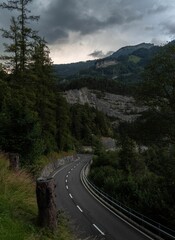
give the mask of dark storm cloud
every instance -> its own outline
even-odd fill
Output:
[[[91,57],[96,58],[104,58],[111,55],[113,52],[114,51],[110,51],[105,54],[102,50],[96,50],[88,55]]]
[[[67,0],[65,3],[65,0],[55,0],[57,1],[53,1],[50,5],[48,9],[44,14],[45,15],[42,22],[41,27],[41,32],[46,35],[46,38],[51,42],[53,42],[59,39],[65,38],[68,37],[68,32],[71,31],[78,32],[83,35],[93,33],[107,26],[115,24],[121,24],[123,20],[123,17],[119,14],[112,15],[105,19],[105,17],[104,16],[104,20],[99,19],[95,16],[85,13],[85,9],[82,8],[82,5],[79,5],[79,1],[77,0],[73,1],[71,0]],[[47,28],[47,32],[46,34],[46,30]]]
[[[49,45],[54,45],[55,50],[58,42],[65,46],[72,45],[80,41],[84,42],[89,48],[89,53],[93,49],[103,49],[103,46],[109,43],[111,39],[114,39],[108,49],[112,49],[117,47],[117,42],[121,46],[121,42],[130,43],[128,42],[143,41],[151,39],[156,35],[159,34],[160,38],[166,37],[169,33],[171,35],[175,34],[174,23],[171,24],[169,19],[174,19],[170,16],[174,16],[173,10],[175,6],[174,0],[141,0],[72,0],[33,0],[31,4],[29,4],[29,9],[31,9],[32,15],[40,15],[40,19],[38,23],[31,22],[31,27],[36,30],[39,29],[39,34],[45,38]],[[8,28],[10,16],[16,13],[2,10],[0,12],[0,27]],[[106,55],[101,51],[96,51],[89,56],[94,57],[101,54],[101,56]],[[162,24],[162,15],[166,22]],[[8,0],[0,0],[0,2],[6,1]],[[4,42],[3,41],[0,37],[0,42]],[[94,43],[92,39],[96,39]],[[2,43],[0,47],[2,49]]]
[[[68,38],[70,32],[77,32],[81,35],[91,34],[98,31],[115,25],[120,26],[126,23],[131,23],[142,18],[144,13],[136,10],[134,4],[132,8],[130,3],[126,1],[118,1],[114,0],[104,1],[94,0],[93,2],[88,0],[52,0],[45,11],[44,10],[41,16],[41,23],[40,27],[42,35],[45,35],[46,39],[51,43],[54,43],[55,41]],[[137,2],[136,0],[131,3]]]
[[[153,8],[148,10],[148,13],[153,14],[157,13],[161,13],[167,10],[169,7],[168,5],[158,5],[154,7]]]
[[[164,31],[169,34],[173,36],[175,36],[175,22],[166,22],[162,24],[163,31]]]

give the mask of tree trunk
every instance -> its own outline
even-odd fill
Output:
[[[19,170],[19,154],[15,153],[9,153],[9,158],[10,164],[9,168],[12,170],[17,171]]]
[[[55,230],[57,226],[57,213],[56,204],[55,187],[55,183],[53,178],[48,178],[50,179],[44,178],[39,178],[37,179],[36,190],[37,199],[38,209],[38,222],[39,226],[44,227],[46,227],[52,230]]]

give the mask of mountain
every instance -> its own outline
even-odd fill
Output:
[[[113,58],[117,58],[121,56],[124,56],[132,54],[134,52],[139,49],[149,49],[155,46],[153,45],[155,44],[146,43],[142,43],[137,45],[131,46],[129,46],[123,47],[117,51],[112,54],[111,57]]]
[[[94,66],[95,62],[95,60],[91,60],[93,61],[80,62],[67,64],[54,64],[53,66],[55,74],[59,76],[60,77],[61,77],[65,78],[76,74],[82,70],[87,69],[93,66]]]
[[[75,89],[69,90],[64,92],[63,95],[66,99],[68,103],[72,104],[76,104],[78,103],[82,105],[88,104],[90,106],[102,112],[106,115],[111,118],[112,124],[117,125],[121,122],[131,122],[137,119],[143,112],[147,110],[147,107],[138,105],[135,100],[132,96],[125,96],[117,94],[112,94],[108,92],[103,92],[96,90],[91,90],[87,88],[82,88],[80,89]]]
[[[53,66],[54,68],[55,74],[64,79],[69,79],[69,80],[77,78],[86,77],[92,77],[96,78],[103,77],[110,79],[115,79],[115,80],[128,83],[140,81],[140,76],[145,66],[153,55],[158,51],[159,47],[149,43],[143,43],[133,46],[129,46],[123,47],[115,52],[110,56],[106,57],[106,58],[83,62],[74,63],[66,64],[58,64]]]

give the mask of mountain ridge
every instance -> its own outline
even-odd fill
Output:
[[[110,67],[112,65],[116,65],[118,61],[120,61],[126,57],[133,54],[133,53],[138,51],[139,50],[145,50],[145,55],[146,53],[146,52],[155,47],[159,47],[153,44],[149,43],[140,43],[140,44],[128,46],[123,47],[114,52],[109,56],[104,58],[94,60],[82,61],[76,63],[62,64],[54,64],[53,69],[54,67],[55,74],[63,78],[68,78],[72,76],[74,76],[87,75],[86,70],[87,72],[90,68],[90,71],[93,71],[94,68],[100,68],[101,63],[105,62],[104,66],[106,67]],[[85,74],[84,72],[85,70]]]

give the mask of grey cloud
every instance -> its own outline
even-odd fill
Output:
[[[175,35],[175,23],[173,22],[165,22],[167,23],[163,23],[162,26],[163,30],[169,34],[171,35]]]
[[[167,5],[156,5],[154,6],[150,9],[148,11],[149,14],[152,14],[164,12],[170,7]]]
[[[37,24],[33,23],[34,29],[40,29],[40,35],[44,37],[49,44],[52,44],[56,42],[69,42],[70,32],[75,32],[81,35],[84,35],[96,33],[101,30],[104,30],[114,26],[119,27],[122,32],[122,25],[127,25],[134,28],[134,24],[149,14],[158,13],[166,11],[171,4],[166,1],[151,0],[142,1],[138,0],[92,0],[35,0],[30,6],[32,10],[32,14],[36,15],[40,15],[40,19]],[[6,16],[7,12],[1,11],[0,16],[0,25],[4,26],[7,25],[7,19],[10,16]],[[169,32],[174,32],[173,26],[164,26],[164,28],[167,28]],[[149,31],[154,29],[147,27],[145,30]],[[11,16],[11,11],[7,13]],[[144,23],[149,25],[151,23]],[[109,36],[105,37],[108,38]]]
[[[155,28],[152,26],[146,26],[145,29],[147,31],[153,31]]]
[[[42,13],[40,21],[41,21],[40,27],[42,35],[44,35],[49,41],[49,43],[53,43],[56,41],[67,39],[71,31],[80,33],[82,35],[91,34],[100,30],[116,25],[121,25],[125,23],[130,23],[137,20],[141,19],[143,16],[143,14],[134,8],[129,2],[112,0],[106,1],[102,1],[94,0],[93,2],[88,0],[52,0],[47,10]],[[125,6],[125,2],[130,8],[129,12]],[[137,2],[136,0],[132,2]],[[59,31],[57,30],[54,29],[59,29]]]
[[[103,52],[100,50],[96,50],[88,55],[91,57],[96,58],[103,58],[105,56]]]
[[[113,52],[114,51],[110,51],[105,54],[105,52],[104,54],[102,50],[96,50],[88,55],[91,57],[96,58],[104,58],[111,55]]]
[[[126,19],[128,23],[129,22],[133,22],[133,21],[142,19],[143,16],[141,14],[139,15],[131,16]]]

